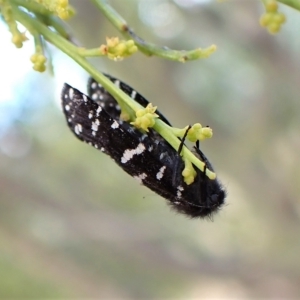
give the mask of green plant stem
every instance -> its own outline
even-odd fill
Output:
[[[300,0],[276,0],[279,2],[286,5],[291,7],[295,9],[300,11]]]
[[[83,48],[79,48],[80,54],[81,55],[85,57],[98,57],[105,56],[105,54],[101,53],[100,48],[99,46],[98,48],[88,49]]]
[[[35,31],[42,35],[46,40],[54,45],[69,56],[87,71],[96,81],[100,82],[107,91],[120,102],[125,103],[131,110],[135,111],[143,107],[134,101],[126,94],[121,90],[116,88],[114,84],[107,78],[93,67],[85,58],[80,55],[77,47],[56,33],[51,30],[37,19],[24,12],[12,4],[13,11],[17,21],[24,25],[29,31]],[[180,142],[176,136],[171,133],[168,125],[158,119],[155,124],[154,129],[175,149],[179,149]],[[194,156],[190,150],[183,146],[182,154],[201,170],[204,171],[205,164]],[[215,178],[217,175],[206,168],[206,175],[211,179]]]
[[[46,40],[54,45],[69,56],[80,65],[95,79],[102,84],[104,88],[112,94],[117,100],[120,99],[130,108],[135,111],[142,108],[139,104],[135,102],[127,95],[122,91],[116,88],[114,84],[106,77],[99,72],[83,57],[79,54],[80,50],[75,46],[71,43],[56,33],[52,31],[46,26],[40,22],[35,18],[22,11],[16,7],[14,7],[14,15],[18,21],[24,25],[29,31],[35,31],[42,35]]]
[[[70,34],[66,28],[65,23],[59,18],[56,16],[50,15],[46,17],[44,21],[47,26],[50,26],[54,28],[59,34],[60,35],[68,40],[72,39],[71,38]]]
[[[36,14],[40,14],[45,16],[53,14],[48,10],[42,5],[41,5],[35,1],[29,0],[14,0],[10,2],[12,2],[27,9],[29,9],[27,10]]]
[[[133,39],[136,45],[140,51],[149,56],[154,55],[163,58],[176,61],[183,62],[194,60],[201,58],[206,58],[215,51],[216,47],[213,45],[205,49],[198,48],[190,51],[186,51],[184,50],[180,51],[169,49],[166,47],[160,47],[154,44],[146,42],[134,33],[132,29],[131,30],[126,21],[108,4],[106,0],[91,0],[94,4],[107,18],[126,39]]]

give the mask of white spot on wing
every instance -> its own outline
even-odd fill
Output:
[[[134,99],[135,99],[137,93],[134,89],[131,94],[131,98]]]
[[[123,163],[126,163],[131,160],[134,155],[139,155],[144,152],[145,148],[145,145],[141,143],[139,143],[137,147],[134,149],[127,149],[125,150],[121,159],[122,164]]]
[[[100,113],[102,110],[102,109],[99,105],[96,111],[96,113],[97,117],[98,117]]]
[[[121,157],[121,162],[124,163],[128,162],[133,156],[135,153],[135,149],[126,149],[123,154],[122,159]]]
[[[159,171],[156,175],[156,178],[159,180],[161,180],[164,174],[164,172],[166,168],[166,166],[162,166],[164,167],[161,167]]]
[[[119,127],[119,125],[117,121],[115,119],[113,123],[111,126],[112,129],[115,129]]]
[[[78,135],[82,132],[82,125],[80,124],[76,124],[74,128],[75,133]]]
[[[92,122],[92,124],[91,128],[93,131],[97,131],[98,130],[98,126],[99,125],[95,124],[95,122]]]
[[[98,131],[98,129],[100,122],[97,118],[94,123],[93,121],[92,124],[91,129],[94,131]]]
[[[133,178],[137,180],[140,184],[142,184],[144,179],[148,176],[147,175],[146,173],[142,173],[136,176],[133,176]]]
[[[70,110],[70,106],[68,105],[69,104],[65,105],[65,110],[68,111]]]
[[[69,90],[69,97],[72,101],[74,94],[74,90],[75,89],[71,88]]]
[[[97,86],[97,83],[95,82],[93,82],[91,86],[94,90]]]
[[[182,186],[178,186],[177,189],[177,198],[181,198],[182,197],[182,193],[181,193],[184,189]]]
[[[145,149],[145,145],[141,143],[139,143],[138,147],[136,149],[136,154],[138,155],[142,153]]]

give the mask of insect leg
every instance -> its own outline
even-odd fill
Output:
[[[178,154],[178,156],[176,160],[175,161],[174,170],[176,171],[173,173],[172,182],[173,186],[177,186],[176,180],[178,177],[178,172],[180,172],[180,163],[182,160],[180,154],[184,145],[184,142],[188,133],[189,129],[190,131],[191,126],[189,125],[182,139],[177,152]],[[180,176],[182,176],[181,173]]]

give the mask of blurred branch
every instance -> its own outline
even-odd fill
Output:
[[[300,11],[300,1],[298,0],[276,0],[279,2],[291,7]]]
[[[154,55],[163,58],[176,61],[183,62],[202,58],[206,58],[210,55],[216,50],[216,46],[212,45],[204,49],[198,48],[190,51],[180,50],[182,51],[174,50],[170,49],[166,47],[160,47],[154,44],[147,42],[135,34],[133,30],[129,27],[126,21],[108,4],[106,0],[91,0],[107,18],[115,27],[125,38],[134,40],[136,45],[140,51],[149,56]]]

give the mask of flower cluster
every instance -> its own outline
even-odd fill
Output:
[[[278,12],[278,5],[276,1],[274,0],[269,0],[265,2],[265,4],[266,12],[261,16],[260,20],[260,24],[262,27],[266,27],[270,33],[275,34],[280,31],[280,29],[282,25],[286,20],[285,15],[282,13]]]
[[[148,132],[148,128],[150,128],[154,126],[155,124],[155,119],[159,117],[155,112],[157,108],[155,105],[155,107],[150,103],[149,103],[146,108],[141,109],[136,111],[136,117],[135,121],[130,123],[131,124],[135,126],[137,128],[139,128],[147,132]]]
[[[133,40],[122,40],[120,41],[118,37],[115,37],[111,38],[106,38],[107,45],[101,45],[100,50],[101,54],[103,55],[107,55],[107,57],[113,60],[118,61],[135,53],[138,49]]]
[[[55,13],[58,17],[64,20],[68,19],[74,15],[74,9],[69,5],[69,1],[67,0],[34,0],[38,3],[42,5],[48,10],[51,12]]]
[[[46,70],[46,66],[45,64],[47,60],[45,56],[41,53],[36,53],[32,55],[30,59],[33,64],[34,64],[33,67],[34,70],[40,72],[44,72]]]

